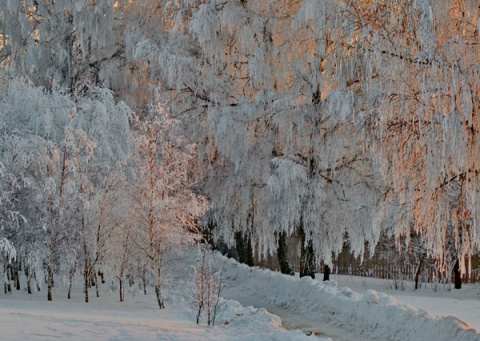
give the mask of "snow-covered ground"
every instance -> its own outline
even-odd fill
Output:
[[[448,284],[428,283],[422,284],[418,290],[414,290],[414,283],[410,281],[401,281],[385,280],[353,276],[334,275],[330,278],[339,286],[348,287],[357,292],[361,293],[368,289],[372,289],[380,292],[384,292],[393,297],[400,303],[410,305],[416,308],[425,310],[436,316],[454,316],[462,320],[467,323],[473,328],[480,332],[480,286],[477,284],[463,284],[461,290],[457,290],[453,288],[453,284]]]
[[[159,310],[152,292],[147,297],[139,292],[129,292],[124,303],[116,302],[118,292],[111,292],[105,287],[101,298],[91,297],[90,303],[84,303],[82,291],[78,289],[72,302],[67,300],[65,290],[58,288],[57,292],[63,294],[55,296],[53,302],[46,302],[45,291],[30,296],[24,292],[15,292],[11,295],[0,296],[0,341],[38,340],[167,340],[177,341],[210,340],[215,341],[226,340],[243,341],[254,340],[260,341],[267,340],[285,341],[296,340],[309,340],[301,330],[288,331],[281,327],[281,319],[262,309],[243,307],[236,301],[225,301],[222,308],[222,315],[217,326],[211,328],[204,325],[199,326],[194,323],[195,315],[187,293],[189,285],[179,278],[173,286],[179,290],[167,292],[166,310]]]
[[[235,298],[243,304],[253,304],[257,306],[265,306],[272,312],[283,318],[285,326],[314,331],[337,340],[436,340],[480,340],[480,336],[472,327],[480,326],[480,306],[478,298],[479,288],[475,285],[465,285],[463,289],[458,291],[448,290],[447,286],[437,286],[436,291],[429,284],[414,293],[412,283],[404,282],[405,290],[393,290],[394,283],[390,281],[349,276],[332,276],[332,281],[325,283],[307,278],[290,277],[256,268],[249,268],[229,260],[225,269],[225,276],[230,285],[224,292],[225,297]]]
[[[223,291],[224,301],[215,328],[194,324],[195,316],[191,293],[192,264],[195,260],[195,251],[188,256],[176,259],[170,265],[165,285],[166,309],[158,310],[152,291],[146,297],[139,291],[130,289],[126,294],[126,302],[119,303],[117,287],[103,285],[101,298],[96,298],[92,289],[90,304],[83,303],[82,289],[77,289],[72,300],[67,301],[64,287],[55,288],[54,302],[46,302],[46,291],[28,295],[23,290],[9,295],[0,294],[0,340],[7,340],[196,340],[275,340],[279,341],[296,340],[400,340],[405,341],[480,340],[480,336],[470,326],[480,329],[480,319],[479,288],[475,285],[465,285],[463,290],[448,290],[448,286],[434,286],[427,285],[416,291],[412,290],[412,284],[405,282],[402,290],[394,290],[394,283],[389,281],[348,276],[332,276],[332,282],[326,283],[305,278],[292,277],[257,268],[250,268],[215,254],[216,264],[222,271],[227,286]],[[261,308],[265,308],[282,317],[284,325],[288,330],[282,328],[280,318]],[[230,298],[240,301],[245,307]]]
[[[171,305],[161,312],[154,304],[154,299],[150,295],[150,302],[131,298],[123,304],[115,303],[110,300],[94,299],[92,303],[68,302],[63,299],[48,303],[43,300],[29,300],[24,296],[13,295],[7,298],[2,297],[0,301],[0,341],[39,340],[180,340],[219,340],[273,340],[284,341],[309,339],[300,331],[286,331],[280,328],[281,323],[279,318],[262,310],[251,308],[243,308],[238,303],[230,302],[224,313],[225,317],[230,319],[230,324],[217,326],[213,328],[193,324],[193,316],[188,314],[183,307]]]

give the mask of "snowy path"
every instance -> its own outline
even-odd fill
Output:
[[[299,329],[305,332],[311,332],[315,335],[330,338],[334,341],[366,341],[368,340],[337,327],[328,324],[322,321],[321,317],[317,316],[314,314],[300,314],[292,312],[287,309],[283,308],[279,305],[275,305],[257,296],[252,296],[244,294],[237,286],[238,282],[236,281],[227,281],[227,287],[222,291],[222,296],[226,298],[235,300],[244,306],[253,306],[257,308],[263,308],[280,317],[282,321],[282,325],[287,329],[291,330],[295,329]]]
[[[263,308],[281,318],[282,324],[288,330],[299,329],[307,333],[310,332],[315,335],[330,338],[334,341],[367,341],[369,340],[343,329],[325,322],[322,317],[322,313],[313,311],[293,311],[281,303],[277,304],[272,303],[268,295],[265,295],[265,291],[274,290],[273,288],[262,288],[261,283],[255,283],[255,280],[247,282],[239,278],[234,274],[229,276],[228,271],[225,277],[226,281],[226,286],[221,293],[224,298],[235,300],[244,306],[252,306],[256,308]],[[250,290],[253,287],[261,290]],[[295,296],[290,297],[295,302]]]
[[[313,280],[309,277],[301,278],[283,275],[277,272],[259,269],[258,267],[250,268],[234,261],[219,257],[219,261],[223,263],[223,273],[227,287],[222,291],[222,296],[239,301],[244,306],[252,306],[265,309],[281,318],[284,326],[289,329],[300,329],[306,331],[319,332],[321,336],[338,341],[378,341],[432,341],[480,341],[480,334],[466,323],[455,316],[456,309],[450,305],[450,316],[443,316],[400,303],[394,297],[367,287],[358,292],[346,287],[338,286],[336,282],[325,282]]]

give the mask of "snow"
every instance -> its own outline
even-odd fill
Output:
[[[469,324],[470,326],[478,331],[480,330],[480,288],[478,284],[463,284],[461,290],[457,290],[453,289],[453,284],[423,283],[418,290],[414,290],[414,283],[410,281],[398,281],[369,278],[354,276],[334,275],[330,278],[340,286],[347,286],[358,292],[362,292],[368,288],[384,292],[393,297],[400,303],[412,306],[417,309],[422,309],[427,311],[436,316],[446,316],[453,315]]]
[[[293,320],[293,326],[300,326],[305,330],[316,331],[335,339],[350,340],[446,340],[480,340],[480,335],[471,327],[480,328],[480,315],[479,288],[475,285],[464,285],[464,290],[449,291],[444,289],[443,285],[435,292],[428,286],[414,292],[412,283],[404,282],[405,290],[389,290],[389,294],[383,293],[392,281],[348,276],[332,276],[333,281],[323,282],[306,277],[302,278],[286,276],[279,273],[245,266],[228,259],[225,266],[224,275],[230,287],[225,290],[224,296],[236,298],[243,304],[267,305],[273,313]],[[353,286],[357,292],[343,285]]]
[[[229,303],[229,316],[233,315],[231,325],[210,328],[205,326],[197,326],[177,307],[169,308],[161,312],[153,303],[134,301],[124,304],[118,303],[86,304],[79,302],[71,303],[60,300],[56,302],[30,301],[12,297],[2,298],[0,313],[0,327],[2,331],[2,340],[50,340],[54,339],[67,340],[201,340],[277,340],[281,341],[309,339],[299,331],[294,332],[284,331],[277,326],[281,323],[278,318],[261,310],[240,307],[238,303]]]
[[[57,339],[80,340],[219,340],[274,340],[279,341],[326,340],[400,340],[405,341],[450,340],[462,341],[480,340],[480,336],[471,327],[480,328],[480,291],[477,285],[464,285],[463,290],[449,290],[449,285],[424,285],[415,292],[411,282],[399,282],[350,276],[332,275],[330,282],[284,275],[280,273],[240,264],[217,253],[214,257],[215,264],[222,272],[226,286],[222,294],[225,298],[222,303],[216,326],[196,325],[191,282],[196,255],[193,251],[167,264],[164,281],[166,309],[159,310],[151,287],[146,296],[135,286],[129,288],[123,303],[117,302],[118,290],[115,285],[103,284],[100,298],[94,297],[88,305],[82,302],[81,284],[76,290],[71,301],[67,300],[63,283],[55,289],[54,302],[47,302],[44,291],[28,295],[23,291],[0,296],[0,328],[3,340],[50,340]]]
[[[19,292],[14,291],[12,295],[0,295],[0,322],[1,340],[55,340],[172,340],[179,341],[207,340],[218,341],[222,340],[239,341],[274,341],[312,340],[300,330],[289,331],[282,328],[280,318],[262,309],[241,306],[238,302],[231,300],[223,300],[220,314],[215,327],[195,324],[195,312],[192,303],[190,278],[193,274],[192,264],[196,258],[193,251],[190,256],[170,265],[167,270],[165,289],[166,309],[159,311],[153,290],[149,288],[147,297],[134,286],[125,293],[125,303],[118,302],[118,288],[114,285],[103,284],[101,298],[92,297],[95,289],[91,288],[91,303],[84,303],[81,283],[78,284],[71,301],[66,300],[66,288],[62,282],[54,291],[54,302],[46,302],[46,292],[42,291],[29,295],[23,290]],[[180,273],[174,269],[182,269]]]

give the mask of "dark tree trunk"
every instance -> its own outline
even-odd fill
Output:
[[[251,239],[248,237],[243,236],[241,232],[236,232],[235,235],[237,255],[238,255],[238,262],[246,264],[250,266],[254,266],[253,253],[252,247],[251,244]]]
[[[69,299],[71,299],[72,288],[73,284],[73,280],[76,270],[77,266],[77,262],[75,260],[75,265],[70,269],[69,276],[69,285],[67,297]]]
[[[123,290],[123,279],[121,278],[119,278],[119,296],[120,302],[123,302],[124,301]]]
[[[424,253],[421,258],[417,269],[415,275],[415,290],[419,289],[418,288],[419,278],[421,272],[421,268],[424,260],[426,256],[426,254]]]
[[[161,288],[160,283],[155,283],[155,290],[157,301],[158,304],[160,309],[164,309],[165,308],[163,300],[161,293]]]
[[[286,240],[286,235],[283,231],[278,234],[278,241],[277,256],[280,267],[281,273],[283,274],[294,275],[294,272],[291,267],[288,258],[288,250]]]
[[[73,284],[73,275],[72,270],[70,270],[69,279],[69,284],[68,288],[67,299],[71,299],[72,288]]]
[[[306,241],[306,236],[302,226],[301,228],[300,226],[301,246],[300,269],[300,277],[309,276],[314,279],[315,277],[315,270],[316,268],[313,244],[312,240]]]
[[[144,295],[147,295],[146,282],[146,264],[143,265],[142,274],[142,279],[143,289]]]
[[[13,277],[16,290],[20,290],[20,278],[21,264],[19,260],[17,259],[16,259],[14,264],[13,273]]]
[[[47,267],[47,300],[49,301],[53,301],[52,290],[54,284],[53,279],[53,261],[51,258],[50,261]]]
[[[90,270],[88,262],[87,244],[84,236],[83,244],[84,258],[84,287],[85,299],[85,303],[89,303],[89,295],[88,290],[90,286]],[[83,216],[82,218],[82,224],[83,222]]]
[[[27,281],[27,292],[28,294],[32,294],[31,281],[31,274],[30,267],[27,265],[24,266],[25,272],[25,273]]]
[[[162,257],[161,253],[160,253],[157,259],[152,260],[151,268],[155,270],[154,277],[154,287],[158,305],[160,309],[164,309],[165,307],[161,291],[161,273]]]
[[[330,276],[331,270],[329,266],[328,265],[324,265],[323,280],[324,281],[328,281],[330,280]]]
[[[89,275],[88,271],[85,271],[84,276],[84,287],[85,299],[85,303],[88,303],[89,301],[89,292],[88,294],[89,286]]]
[[[461,275],[459,261],[458,258],[455,264],[453,269],[454,275],[454,288],[457,289],[461,289],[462,282],[461,281]]]
[[[100,297],[99,294],[99,280],[96,272],[94,270],[94,276],[96,291],[96,296],[97,298]]]
[[[8,259],[9,258],[5,257],[4,268],[4,273],[6,273],[8,278]],[[6,294],[8,293],[7,286],[7,282],[5,278],[4,279],[4,293]]]
[[[11,284],[11,269],[12,265],[8,259],[9,258],[6,258],[5,267],[6,274],[7,276],[6,281],[4,284],[5,290],[5,294],[10,293],[12,293]]]

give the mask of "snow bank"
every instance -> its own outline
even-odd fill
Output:
[[[281,341],[303,341],[311,341],[312,339],[308,337],[300,330],[288,331],[282,328],[282,323],[279,317],[270,313],[264,309],[259,309],[252,307],[244,307],[234,300],[226,300],[224,304],[220,322],[224,325],[219,328],[228,331],[229,336],[235,340],[256,341],[266,341],[270,340]],[[330,341],[330,339],[317,339],[318,340]]]
[[[417,310],[411,306],[400,304],[391,296],[372,290],[368,290],[363,294],[359,294],[346,287],[340,288],[333,282],[322,282],[306,277],[300,279],[267,270],[252,268],[221,256],[224,260],[224,276],[227,281],[234,284],[244,295],[248,295],[260,302],[267,302],[300,315],[318,318],[321,322],[326,322],[368,339],[405,341],[409,340],[462,341],[480,340],[480,335],[466,323],[452,316],[444,317],[436,317],[423,310]]]
[[[209,334],[208,338],[201,338],[207,340],[256,341],[311,341],[311,339],[300,330],[285,330],[282,326],[282,322],[280,318],[264,309],[258,309],[251,306],[245,307],[235,300],[222,299],[219,306],[215,327],[211,328],[201,325],[197,328],[206,328]],[[165,291],[167,312],[172,307],[176,307],[175,320],[191,321],[193,329],[195,328],[194,321],[196,313],[196,308],[191,295],[188,293],[191,283],[187,281],[176,279],[174,286],[170,285]],[[317,338],[316,341],[332,341],[327,338]],[[186,277],[185,273],[182,277]]]

